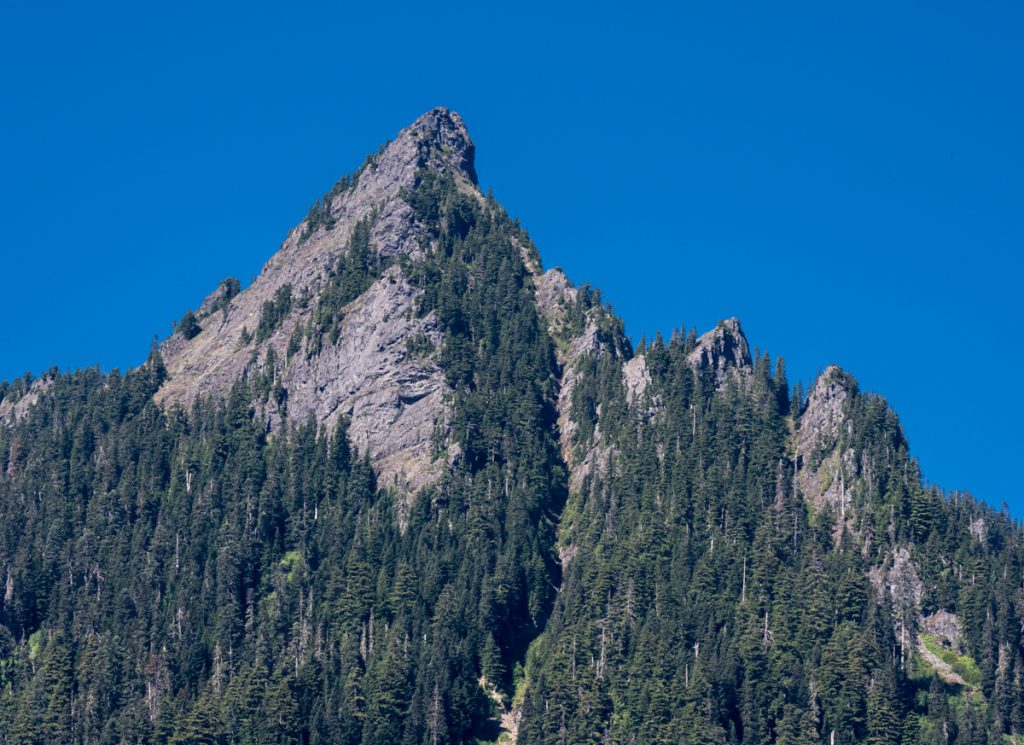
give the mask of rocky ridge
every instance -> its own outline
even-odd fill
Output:
[[[438,356],[443,340],[433,313],[420,317],[415,311],[419,292],[404,275],[398,257],[419,257],[432,240],[428,228],[418,223],[404,195],[414,188],[422,168],[453,176],[460,190],[482,200],[474,165],[475,148],[460,115],[439,107],[419,118],[333,190],[293,230],[246,290],[223,283],[205,299],[197,312],[203,328],[192,340],[176,333],[160,346],[170,377],[155,397],[160,406],[187,405],[198,396],[224,396],[238,378],[268,376],[279,393],[268,397],[257,412],[271,432],[287,420],[333,426],[341,415],[350,418],[349,434],[358,449],[369,454],[383,483],[410,495],[439,476],[445,464],[432,453],[434,437],[446,424],[448,391]],[[647,418],[656,417],[661,404],[649,395],[651,377],[645,353],[634,354],[618,320],[607,307],[587,301],[559,267],[543,272],[535,255],[524,246],[521,255],[534,284],[537,308],[557,346],[560,375],[557,398],[559,438],[572,492],[581,489],[587,476],[607,466],[613,450],[602,435],[600,404],[590,442],[576,443],[579,426],[573,415],[573,396],[585,365],[606,357],[619,367],[626,403]],[[835,536],[855,526],[848,510],[857,454],[850,448],[836,450],[848,425],[843,408],[856,383],[833,365],[820,376],[799,418],[794,442],[796,487],[815,511],[829,506],[840,517]],[[328,282],[331,269],[346,250],[359,221],[369,221],[369,246],[387,267],[364,293],[346,305],[333,342],[316,344],[302,334],[315,316],[317,301]],[[686,359],[697,373],[708,373],[719,388],[733,376],[742,383],[752,364],[750,347],[737,319],[729,317],[698,338]],[[263,308],[286,285],[295,299],[282,321],[263,339],[246,341],[258,327]],[[14,416],[13,408],[0,403],[0,415]],[[18,406],[22,411],[35,397],[26,396]]]
[[[204,317],[202,332],[188,341],[177,333],[160,347],[170,378],[155,397],[161,406],[188,405],[196,396],[223,396],[241,376],[270,375],[286,394],[286,405],[271,399],[260,413],[270,430],[276,428],[284,417],[300,423],[310,418],[331,428],[341,415],[350,417],[350,437],[373,460],[383,483],[411,492],[436,477],[439,467],[430,456],[431,436],[446,420],[444,375],[437,363],[436,346],[440,339],[432,314],[419,319],[413,309],[418,294],[394,263],[371,287],[345,307],[336,343],[322,344],[318,353],[308,354],[308,341],[289,355],[289,342],[311,319],[330,272],[360,221],[371,220],[369,248],[385,260],[419,255],[429,237],[401,195],[414,187],[417,171],[427,168],[453,175],[462,189],[477,193],[473,145],[460,116],[440,107],[419,118],[378,154],[370,157],[349,184],[328,196],[295,228],[249,287],[228,300],[221,312]],[[286,286],[294,299],[286,316],[267,338],[245,343],[259,325],[264,306]],[[413,338],[429,341],[436,351],[411,353],[407,341]],[[223,297],[220,287],[202,304],[200,315]]]

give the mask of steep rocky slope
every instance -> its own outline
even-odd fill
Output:
[[[432,440],[447,427],[447,387],[437,356],[442,342],[434,313],[420,316],[414,311],[420,290],[410,285],[397,258],[420,258],[433,239],[403,195],[413,190],[422,168],[452,175],[463,192],[483,201],[476,179],[473,144],[459,114],[438,108],[421,117],[363,165],[353,176],[344,178],[289,235],[248,288],[227,294],[223,286],[212,292],[196,312],[202,329],[191,339],[178,332],[160,346],[169,377],[155,396],[160,406],[188,406],[198,397],[224,397],[239,379],[268,375],[277,394],[263,402],[259,414],[271,431],[285,419],[304,423],[309,417],[331,429],[341,415],[349,418],[349,434],[360,451],[369,454],[382,481],[409,495],[438,478],[443,465],[432,451]],[[563,452],[575,488],[607,454],[596,431],[593,444],[577,455],[572,448],[577,428],[570,409],[582,362],[606,356],[621,363],[631,402],[641,397],[648,379],[643,355],[634,357],[621,323],[607,308],[582,296],[560,269],[542,272],[534,254],[523,247],[523,261],[534,281],[538,310],[558,344],[560,372],[557,407]],[[370,223],[368,248],[384,260],[381,276],[343,308],[338,327],[328,332],[310,332],[335,264],[347,250],[358,225]],[[720,385],[729,370],[750,366],[750,349],[736,319],[727,319],[700,338],[689,359],[695,369],[708,369]],[[263,339],[256,336],[266,313],[284,287],[291,301]],[[427,352],[410,349],[412,340]]]
[[[342,414],[350,418],[350,435],[359,449],[370,454],[383,482],[413,491],[438,476],[438,464],[431,459],[430,442],[435,429],[445,424],[445,382],[435,354],[441,338],[433,315],[418,317],[413,310],[419,291],[410,285],[399,264],[391,264],[372,285],[343,308],[339,328],[302,336],[314,317],[333,268],[346,250],[359,223],[369,221],[369,249],[387,261],[420,256],[429,237],[402,194],[413,189],[420,168],[451,174],[465,191],[479,195],[474,168],[474,146],[459,115],[437,108],[416,121],[320,202],[311,214],[295,228],[253,282],[214,313],[200,314],[203,330],[192,339],[174,336],[161,347],[170,378],[156,395],[160,405],[188,404],[198,396],[224,396],[240,377],[270,374],[281,392],[261,410],[268,427],[276,428],[283,416],[300,423],[311,417],[330,428]],[[266,303],[273,304],[282,288],[290,290],[289,307],[264,339],[245,340],[258,332]],[[436,351],[418,354],[408,348],[410,339]],[[203,306],[216,305],[219,289]],[[301,336],[302,341],[289,352],[290,341]],[[334,337],[326,344],[319,337]]]

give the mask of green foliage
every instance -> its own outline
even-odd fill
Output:
[[[179,333],[187,340],[191,340],[200,333],[202,329],[196,316],[190,309],[184,315],[177,325],[176,330]]]
[[[261,310],[261,314],[255,336],[255,341],[260,342],[270,337],[278,328],[292,309],[292,284],[284,284],[277,289],[273,298],[264,302]]]
[[[529,240],[497,205],[460,192],[454,181],[429,171],[421,171],[414,190],[404,196],[435,240],[422,259],[405,262],[401,271],[421,290],[418,313],[436,312],[444,339],[439,358],[454,392],[450,436],[461,453],[449,475],[439,485],[436,506],[465,538],[462,550],[479,565],[470,591],[478,604],[475,613],[482,630],[477,651],[486,650],[489,681],[506,694],[510,692],[512,663],[523,655],[548,615],[558,574],[554,520],[565,499],[565,473],[554,434],[556,390],[552,382],[557,369],[553,346],[536,312],[530,280],[518,248]]]
[[[982,678],[981,672],[975,660],[968,656],[958,654],[953,650],[944,646],[937,638],[929,634],[922,634],[921,637],[924,644],[927,649],[942,660],[970,686],[977,687],[981,684]]]
[[[431,354],[435,351],[435,346],[431,339],[426,334],[413,334],[406,337],[406,349],[408,354],[412,357],[425,357]]]
[[[1018,530],[969,499],[954,503],[937,492],[923,489],[895,418],[882,400],[859,393],[848,380],[850,427],[833,446],[861,453],[846,483],[858,479],[852,502],[867,547],[834,539],[835,518],[825,511],[812,516],[791,481],[787,418],[799,409],[802,395],[790,396],[784,370],[759,356],[747,378],[728,378],[721,384],[695,373],[687,358],[694,336],[678,333],[667,343],[659,339],[642,345],[652,380],[646,394],[659,405],[658,416],[649,419],[624,403],[622,368],[627,352],[582,361],[573,391],[574,457],[582,461],[597,444],[608,452],[609,466],[589,476],[568,500],[558,544],[572,558],[543,637],[544,650],[525,690],[521,743],[587,742],[597,737],[616,742],[822,743],[885,743],[916,743],[943,731],[968,733],[1016,731],[1007,713],[999,721],[979,703],[958,703],[958,692],[944,688],[929,697],[930,675],[920,680],[901,668],[891,602],[872,588],[867,574],[897,546],[923,544],[915,558],[926,581],[926,604],[953,556],[974,557],[963,578],[1005,576],[1006,593],[1020,581],[1024,542]],[[981,511],[1000,525],[999,534],[1014,560],[991,570],[971,548],[969,524]],[[1000,596],[991,580],[978,580],[965,593],[977,612],[946,590],[944,607],[976,621],[982,638],[986,622],[980,609]],[[1011,604],[1002,603],[997,616],[1016,620],[999,632],[1011,649],[1021,649],[1021,634]],[[1000,711],[1017,711],[1009,669],[1004,668]],[[978,679],[965,660],[948,660],[972,679]],[[925,557],[937,556],[932,570]]]
[[[332,344],[337,342],[341,322],[344,316],[343,308],[366,291],[381,274],[388,264],[370,245],[370,237],[374,216],[357,222],[348,243],[329,274],[327,283],[320,294],[316,311],[306,332],[310,339],[309,354],[313,355],[321,349],[324,336],[328,336]]]
[[[215,300],[206,311],[207,316],[212,315],[219,310],[226,312],[228,307],[233,299],[241,292],[241,287],[240,280],[236,278],[230,277],[220,281],[217,296]]]

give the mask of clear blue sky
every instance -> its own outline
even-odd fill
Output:
[[[601,288],[636,338],[683,325],[708,329],[718,318],[739,315],[752,343],[786,359],[793,381],[836,362],[894,403],[928,478],[948,488],[965,488],[1024,517],[1024,490],[1018,482],[1024,411],[1017,378],[1021,369],[1021,250],[1024,245],[1024,11],[1020,3],[649,3],[579,4],[395,3],[80,3],[0,0],[0,379],[58,366],[133,366],[143,360],[151,340],[228,275],[248,281],[318,195],[417,115],[440,103],[462,112],[477,144],[480,180],[529,228],[546,262]]]

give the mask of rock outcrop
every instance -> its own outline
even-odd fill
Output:
[[[24,394],[17,398],[5,398],[0,401],[0,424],[12,424],[26,415],[29,410],[52,385],[52,377],[48,374],[33,381]]]
[[[411,494],[440,474],[440,465],[431,459],[430,445],[434,428],[444,424],[444,375],[436,360],[436,353],[418,354],[408,345],[411,338],[429,341],[429,348],[438,349],[442,340],[433,314],[417,319],[413,306],[419,291],[410,286],[397,266],[392,267],[361,296],[346,307],[337,341],[307,360],[301,359],[282,371],[289,415],[312,416],[318,421],[330,424],[341,414],[350,417],[349,435],[356,448],[370,455],[384,483]],[[305,314],[300,314],[295,321],[301,325]]]
[[[921,630],[925,633],[932,635],[945,647],[959,652],[961,648],[961,642],[963,629],[962,624],[957,615],[944,609],[940,609],[934,613],[924,617],[921,622]]]
[[[820,509],[827,505],[832,507],[841,520],[845,520],[849,503],[849,475],[854,472],[855,452],[850,448],[840,450],[841,436],[849,427],[844,405],[855,390],[851,378],[835,365],[828,367],[818,378],[799,419],[799,428],[796,434],[797,484],[799,490],[814,509]]]
[[[638,354],[623,365],[623,380],[625,388],[627,404],[631,406],[641,401],[651,382],[651,377],[645,355]]]
[[[190,341],[175,334],[160,347],[170,377],[155,397],[161,406],[187,405],[198,396],[223,396],[240,377],[258,374],[270,375],[284,392],[282,402],[271,399],[261,413],[271,430],[285,417],[301,422],[309,418],[331,427],[341,414],[351,417],[350,434],[358,447],[371,456],[383,483],[411,492],[431,480],[440,469],[429,454],[434,427],[443,425],[446,417],[444,376],[436,361],[440,337],[434,317],[419,318],[413,310],[417,293],[394,263],[368,290],[345,307],[336,343],[325,339],[312,354],[306,339],[297,351],[292,340],[309,320],[337,262],[360,221],[371,220],[369,246],[385,263],[402,255],[418,256],[429,236],[401,195],[415,186],[417,173],[424,168],[453,175],[460,189],[477,193],[473,144],[459,115],[439,107],[419,118],[378,154],[370,157],[352,180],[340,182],[292,232],[248,288],[226,299],[223,285],[200,308],[203,330]],[[285,316],[265,338],[250,340],[258,328],[264,308],[287,286],[293,300]],[[411,350],[408,339],[426,341],[427,352]]]
[[[867,576],[877,598],[888,601],[892,615],[891,619],[894,636],[901,650],[902,664],[905,665],[909,652],[917,647],[916,629],[920,624],[922,599],[924,595],[924,584],[920,577],[920,569],[905,546],[896,547],[887,557],[884,564],[871,567],[867,572]]]
[[[731,371],[742,371],[748,369],[751,363],[751,357],[748,343],[737,318],[730,318],[719,322],[715,328],[702,335],[697,341],[696,347],[688,354],[687,360],[695,370],[709,370],[713,372],[716,384],[720,386],[725,382]]]
[[[560,268],[554,268],[534,278],[538,310],[548,326],[549,332],[558,344],[557,353],[561,376],[557,407],[559,417],[558,422],[563,459],[569,468],[569,490],[578,491],[587,475],[607,464],[611,449],[603,440],[600,428],[600,410],[594,434],[580,452],[576,446],[578,424],[572,416],[573,395],[581,376],[583,361],[608,355],[619,362],[629,358],[629,344],[622,334],[606,330],[610,327],[608,310],[600,305],[584,308],[580,307],[580,289],[574,287]],[[574,327],[570,319],[579,313],[583,314]]]

